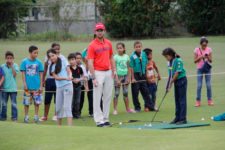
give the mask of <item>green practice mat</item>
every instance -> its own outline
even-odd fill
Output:
[[[174,124],[164,123],[154,123],[150,124],[149,122],[147,125],[147,123],[143,125],[123,125],[119,127],[121,128],[125,128],[140,129],[171,129],[186,128],[198,127],[205,126],[210,126],[210,124],[208,123],[197,123],[189,122],[186,124],[178,125]]]

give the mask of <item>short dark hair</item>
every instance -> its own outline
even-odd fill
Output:
[[[152,49],[148,48],[145,48],[143,51],[145,52],[147,56],[152,53]]]
[[[142,42],[140,41],[135,41],[134,44],[134,48],[137,44],[141,44],[142,46]]]
[[[76,54],[74,53],[70,53],[68,56],[68,60],[72,59],[76,59]]]
[[[51,48],[54,48],[56,46],[60,46],[60,44],[58,43],[54,43],[56,42],[52,43]]]
[[[32,44],[29,48],[29,53],[31,53],[36,50],[38,50],[38,47],[33,45]]]
[[[82,57],[82,54],[80,52],[76,52],[75,55],[76,58],[78,55]]]
[[[14,59],[14,55],[13,52],[9,51],[8,50],[5,54],[5,58],[9,57],[7,56],[12,56]]]

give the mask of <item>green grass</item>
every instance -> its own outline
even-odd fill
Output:
[[[225,147],[224,138],[225,135],[224,130],[225,129],[224,122],[212,122],[210,119],[211,116],[224,112],[225,100],[224,102],[225,92],[225,75],[214,75],[212,79],[213,98],[215,102],[215,107],[208,107],[206,99],[206,91],[204,86],[202,93],[203,106],[200,108],[193,107],[196,95],[196,77],[188,78],[188,120],[195,122],[209,122],[212,126],[187,129],[169,130],[147,130],[125,129],[121,129],[118,125],[111,128],[100,129],[95,127],[94,121],[88,117],[87,106],[87,99],[85,102],[85,106],[83,110],[82,119],[74,120],[74,127],[69,127],[65,126],[59,127],[52,121],[45,122],[38,125],[31,123],[27,125],[22,123],[23,119],[22,92],[18,92],[19,119],[18,123],[13,123],[9,120],[6,122],[0,122],[0,150],[8,149],[27,150],[33,149],[37,150],[50,149],[63,149],[67,150],[74,149],[138,149],[167,150],[190,149],[197,150],[202,149],[206,150],[217,149],[222,149]],[[188,75],[196,74],[195,64],[193,62],[193,51],[199,42],[199,38],[173,38],[169,39],[165,39],[143,40],[144,47],[151,47],[154,51],[154,59],[158,65],[162,76],[167,76],[166,60],[161,55],[161,51],[168,46],[173,47],[180,54],[184,61],[186,70]],[[21,60],[28,55],[27,50],[29,45],[33,44],[38,46],[40,50],[39,59],[44,60],[44,56],[51,43],[47,42],[38,42],[0,41],[0,63],[4,63],[4,51],[9,50],[14,51],[16,58],[16,63],[20,64]],[[224,67],[225,53],[224,48],[225,36],[218,36],[216,37],[209,37],[210,45],[213,49],[213,73],[225,71]],[[147,121],[151,120],[153,113],[145,113],[127,114],[121,97],[120,96],[119,109],[119,116],[110,116],[111,122],[120,122],[135,119]],[[174,104],[173,91],[171,91],[167,97],[156,119],[157,120],[169,121],[173,119],[174,113]],[[66,56],[71,52],[80,51],[87,47],[88,43],[84,42],[60,42],[62,48],[62,53]],[[160,101],[164,93],[166,80],[162,80],[159,85],[157,104]],[[123,41],[126,45],[127,53],[131,54],[134,41]],[[18,78],[18,88],[22,90],[21,76],[19,73]],[[33,116],[33,106],[30,106],[30,116]],[[50,118],[53,114],[54,110],[52,105],[50,112]],[[40,111],[40,117],[43,113],[43,104]],[[10,107],[9,105],[8,118],[10,118]],[[119,41],[113,41],[113,47]],[[143,106],[143,101],[140,96],[140,101]],[[200,120],[204,117],[205,121]]]

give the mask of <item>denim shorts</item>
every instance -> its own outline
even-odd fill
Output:
[[[23,101],[23,105],[28,106],[32,104],[34,101],[34,104],[40,105],[42,102],[42,98],[43,100],[42,95],[39,91],[26,91],[24,92]]]

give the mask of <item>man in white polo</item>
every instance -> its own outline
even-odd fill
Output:
[[[104,38],[105,31],[105,26],[101,23],[97,23],[95,27],[95,32],[96,38],[89,44],[88,51],[88,57],[87,55],[89,69],[92,77],[93,83],[93,101],[94,117],[97,127],[100,127],[111,126],[109,119],[110,105],[112,96],[113,84],[113,79],[115,75],[115,63],[113,57],[113,50],[111,42],[108,39]],[[103,102],[103,112],[100,107],[100,106],[101,98]]]

